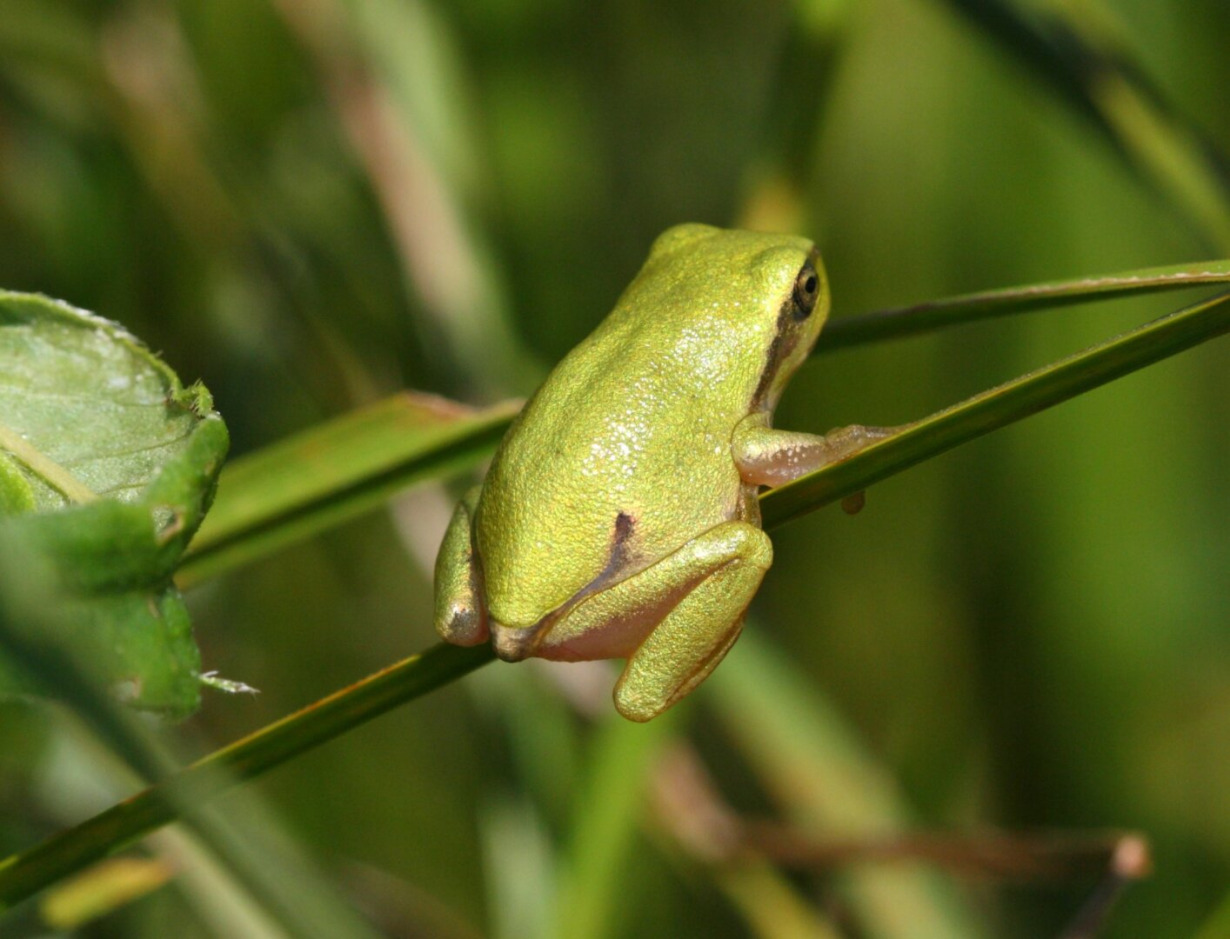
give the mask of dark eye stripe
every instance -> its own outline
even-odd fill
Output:
[[[770,387],[781,363],[795,346],[798,337],[795,329],[789,327],[791,321],[798,323],[807,319],[814,310],[819,297],[822,284],[820,277],[812,261],[808,261],[797,275],[791,296],[785,299],[779,311],[775,332],[766,357],[766,362],[752,400],[752,407],[758,407]]]

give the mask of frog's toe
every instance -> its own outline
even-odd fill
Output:
[[[485,642],[488,637],[487,623],[481,607],[458,604],[450,604],[445,608],[437,613],[436,628],[439,635],[446,641],[452,644],[462,646],[474,646]]]
[[[505,625],[492,620],[490,626],[492,645],[498,657],[504,661],[513,662],[521,661],[534,654],[539,629],[535,627],[514,627]]]

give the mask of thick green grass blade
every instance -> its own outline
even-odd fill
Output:
[[[1186,349],[1230,331],[1230,292],[1162,317],[1125,334],[985,392],[921,420],[844,461],[830,465],[764,495],[761,500],[765,528],[780,525],[807,512],[863,490],[867,486],[972,439],[1050,407]]]
[[[472,465],[493,448],[520,406],[513,401],[476,411],[433,396],[402,393],[328,422],[234,461],[223,470],[217,498],[177,575],[177,583],[188,585],[267,554],[376,507],[395,492],[415,482],[447,474]]]
[[[927,332],[949,326],[1020,313],[1187,288],[1230,283],[1230,260],[1210,261],[1134,270],[1113,274],[990,290],[864,314],[835,318],[826,325],[814,352],[823,353],[855,345]]]

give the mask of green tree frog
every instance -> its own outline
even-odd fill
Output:
[[[517,417],[498,449],[484,483],[459,502],[436,561],[435,625],[444,640],[466,646],[491,641],[500,659],[627,659],[613,696],[619,713],[635,721],[647,721],[673,705],[706,678],[740,634],[747,608],[772,560],[772,544],[759,525],[758,488],[779,485],[853,452],[888,432],[856,425],[823,436],[772,429],[771,415],[790,376],[809,354],[829,311],[828,285],[818,252],[807,239],[685,224],[670,228],[655,241],[647,262],[597,329],[561,361]]]

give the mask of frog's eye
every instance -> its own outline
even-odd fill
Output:
[[[793,316],[797,320],[804,320],[811,314],[814,309],[820,293],[820,278],[812,264],[807,264],[800,271],[796,279],[793,292],[794,306]]]

